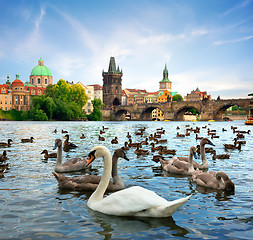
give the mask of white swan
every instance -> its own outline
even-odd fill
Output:
[[[95,146],[89,154],[89,160],[87,166],[96,158],[103,157],[104,163],[104,169],[102,177],[100,182],[96,190],[89,199],[87,204],[90,209],[109,215],[124,216],[152,217],[166,217],[170,216],[180,207],[187,202],[190,196],[176,200],[170,202],[151,191],[138,186],[130,187],[130,188],[121,190],[103,198],[104,193],[108,185],[111,173],[112,165],[112,160],[111,155],[109,151],[106,147],[102,146]]]
[[[87,159],[83,158],[84,157],[79,158],[75,158],[67,160],[67,161],[62,164],[62,140],[60,139],[56,139],[55,142],[55,146],[53,149],[54,151],[57,147],[58,148],[56,165],[55,166],[54,170],[56,171],[54,172],[69,172],[82,170],[87,168],[86,167]]]
[[[78,177],[67,177],[59,173],[53,172],[51,173],[54,175],[58,182],[60,187],[62,188],[76,190],[91,191],[91,192],[95,191],[101,179],[101,177],[97,175],[86,175]],[[107,192],[111,192],[116,191],[123,189],[125,187],[123,182],[118,175],[117,164],[120,157],[126,159],[124,160],[129,160],[126,155],[122,148],[116,149],[113,154],[112,161],[112,173],[111,173],[113,181],[110,181],[106,190]]]
[[[189,154],[189,158],[187,158],[188,162],[179,160],[178,157],[173,157],[173,158],[169,160],[165,160],[164,158],[159,158],[161,164],[163,169],[164,170],[170,173],[172,173],[184,175],[192,175],[194,172],[195,171],[193,165],[193,155],[196,159],[197,158],[196,153],[196,149],[194,146],[190,148]]]

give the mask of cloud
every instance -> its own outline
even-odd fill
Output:
[[[224,41],[217,41],[212,44],[217,45],[229,44],[236,43],[240,42],[247,41],[253,38],[253,36],[246,36],[246,37],[235,39],[228,40]]]
[[[229,9],[225,12],[221,15],[224,16],[225,16],[230,14],[239,9],[241,9],[247,7],[251,2],[251,0],[246,0],[237,4],[233,7]]]

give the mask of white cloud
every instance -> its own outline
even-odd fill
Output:
[[[228,40],[222,41],[217,41],[212,44],[216,45],[219,45],[228,44],[240,42],[247,41],[253,38],[253,36],[246,36],[246,37],[235,39]]]
[[[228,15],[239,9],[241,9],[247,7],[251,2],[251,0],[246,0],[242,2],[240,2],[233,7],[229,9],[221,15],[225,16]]]

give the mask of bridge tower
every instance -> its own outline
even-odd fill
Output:
[[[104,72],[104,70],[102,74],[103,78],[103,102],[106,108],[110,108],[114,106],[121,105],[122,93],[122,74],[123,76],[122,70],[119,69],[119,65],[117,69],[116,68],[115,58],[111,56],[109,65],[108,72]]]

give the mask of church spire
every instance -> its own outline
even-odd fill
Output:
[[[116,66],[115,59],[116,58],[112,57],[111,56],[108,70],[108,72],[116,72]]]

